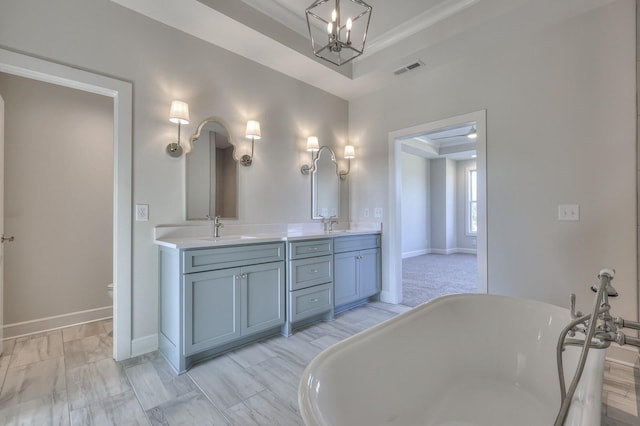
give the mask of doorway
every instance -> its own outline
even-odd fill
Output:
[[[4,201],[4,230],[15,238],[4,247],[4,334],[6,338],[40,333],[51,329],[101,320],[112,316],[112,302],[106,290],[113,281],[112,239],[113,211],[113,98],[4,73],[0,73],[0,90],[5,100]]]
[[[131,83],[80,70],[6,50],[0,48],[0,72],[72,88],[113,98],[113,249],[113,275],[114,281],[113,304],[113,356],[117,361],[131,357],[131,236],[132,226],[131,207],[132,185],[132,87]]]
[[[403,299],[402,273],[403,235],[403,212],[402,208],[403,190],[402,165],[403,150],[415,153],[417,148],[429,152],[433,158],[442,157],[437,168],[451,168],[451,162],[455,162],[453,158],[447,160],[446,155],[454,155],[456,151],[471,151],[466,147],[447,147],[445,143],[440,146],[419,146],[425,135],[441,132],[444,136],[448,132],[458,131],[465,126],[474,127],[477,137],[475,141],[476,186],[475,221],[477,229],[474,237],[477,260],[476,291],[480,293],[488,293],[487,276],[487,242],[486,207],[486,112],[484,110],[395,131],[389,134],[389,186],[390,190],[389,223],[391,231],[382,236],[387,240],[388,252],[386,274],[381,299],[391,303],[402,303]],[[442,235],[429,235],[429,246],[424,253],[449,254],[460,252],[458,247],[452,246],[451,237],[445,231],[439,230]],[[440,219],[446,221],[446,211],[433,213],[445,217]],[[432,247],[430,242],[441,240]],[[434,204],[448,202],[444,200]]]
[[[477,174],[476,121],[437,129],[418,135],[414,135],[402,140],[401,152],[402,184],[401,206],[402,224],[402,266],[403,304],[412,307],[447,294],[477,292]]]

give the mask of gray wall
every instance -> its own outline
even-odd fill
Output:
[[[443,158],[430,161],[430,178],[431,202],[430,206],[431,216],[431,248],[437,250],[445,250],[447,242],[447,219],[446,210],[447,202],[446,179],[446,160]]]
[[[431,220],[430,203],[430,161],[418,156],[402,152],[402,248],[403,258],[427,253],[430,248],[430,224]]]
[[[456,247],[457,241],[456,236],[457,232],[456,225],[456,161],[447,158],[431,159],[430,176],[431,200],[430,210],[431,212],[431,248],[433,252],[444,254],[452,252]]]
[[[16,241],[5,245],[4,280],[4,325],[110,306],[112,302],[105,287],[112,282],[113,162],[113,102],[110,98],[1,73],[0,93],[5,101],[5,232],[16,237]]]
[[[445,176],[446,188],[446,210],[445,214],[446,218],[446,245],[445,249],[448,252],[455,250],[457,242],[456,204],[456,162],[446,157],[445,162],[446,172]]]
[[[476,237],[466,235],[466,200],[467,194],[466,179],[466,170],[469,168],[476,168],[476,160],[463,160],[461,161],[456,161],[456,218],[457,240],[456,247],[459,249],[476,250]]]
[[[350,102],[350,128],[365,145],[353,183],[353,216],[362,220],[362,208],[372,204],[388,205],[388,132],[470,112],[487,109],[487,146],[488,286],[491,293],[509,294],[568,306],[568,293],[576,292],[580,309],[588,308],[594,298],[588,287],[601,267],[616,267],[617,290],[624,296],[612,302],[614,311],[623,317],[636,318],[638,298],[636,241],[636,53],[635,0],[618,0],[572,19],[550,24],[544,30],[515,32],[512,37],[499,38],[476,53],[447,66],[403,74],[393,86]],[[574,202],[580,205],[580,222],[558,222],[557,205]],[[384,281],[382,289],[389,289],[390,282]]]
[[[206,117],[220,116],[229,124],[232,137],[245,145],[244,131],[247,119],[256,119],[261,122],[262,138],[256,144],[253,165],[239,171],[239,219],[229,223],[277,223],[310,221],[310,176],[303,176],[298,169],[307,161],[306,139],[310,134],[318,135],[321,145],[330,145],[339,153],[348,140],[348,103],[341,99],[139,15],[106,0],[84,1],[80,0],[28,1],[2,2],[0,17],[0,39],[3,46],[32,55],[133,82],[133,203],[149,204],[150,221],[133,223],[132,322],[134,340],[157,334],[158,253],[153,241],[154,225],[184,223],[184,158],[174,159],[166,155],[164,147],[176,137],[176,126],[167,120],[171,99],[181,99],[189,103],[192,123],[181,128],[185,140]],[[348,217],[349,205],[345,204],[341,219]],[[348,188],[351,178],[340,187]]]

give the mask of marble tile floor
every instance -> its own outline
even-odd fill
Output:
[[[5,355],[0,358],[0,425],[302,425],[297,403],[297,386],[304,367],[323,349],[341,340],[409,309],[405,306],[373,303],[338,315],[335,321],[315,324],[287,338],[275,337],[244,347],[195,366],[186,374],[176,376],[161,356],[156,352],[118,363],[111,359],[111,321],[102,321],[22,338],[4,341]],[[607,363],[603,393],[603,425],[620,426],[639,425],[640,377],[636,368]]]

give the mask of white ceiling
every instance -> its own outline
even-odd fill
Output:
[[[365,53],[351,63],[338,67],[314,57],[311,49],[304,10],[311,4],[313,0],[110,0],[118,4],[271,68],[348,100],[355,98],[388,85],[410,74],[394,75],[393,71],[412,62],[421,61],[426,65],[410,73],[425,72],[455,62],[473,53],[501,43],[512,42],[523,34],[542,28],[615,0],[364,0],[373,7]]]
[[[471,121],[471,123],[444,128],[437,129],[418,136],[414,136],[402,141],[402,150],[408,153],[430,159],[443,158],[448,158],[454,160],[466,160],[475,158],[476,152],[476,144],[475,139],[468,138],[467,135],[476,123]]]

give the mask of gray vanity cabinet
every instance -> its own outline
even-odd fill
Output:
[[[241,335],[249,335],[280,326],[285,322],[285,277],[284,262],[277,262],[242,268],[241,293],[241,314],[240,329]]]
[[[257,339],[279,332],[285,321],[285,248],[283,242],[200,249],[178,249],[160,248],[160,321],[159,350],[178,373],[183,373],[195,362]]]
[[[185,311],[192,313],[185,316],[185,355],[190,355],[232,341],[241,337],[282,325],[284,321],[284,268],[282,262],[234,268],[184,275]]]
[[[367,301],[369,297],[377,295],[380,291],[381,286],[380,267],[380,235],[365,235],[359,236],[337,237],[334,241],[334,276],[335,298],[335,311],[341,311]]]
[[[218,270],[184,275],[184,311],[192,314],[184,316],[184,355],[190,355],[233,340],[239,338],[241,334],[240,323],[241,297],[240,280],[240,268]]]
[[[287,280],[287,320],[282,332],[286,337],[292,333],[293,324],[307,322],[311,320],[315,320],[320,316],[327,320],[333,319],[333,240],[326,238],[316,240],[294,241],[288,243]]]

